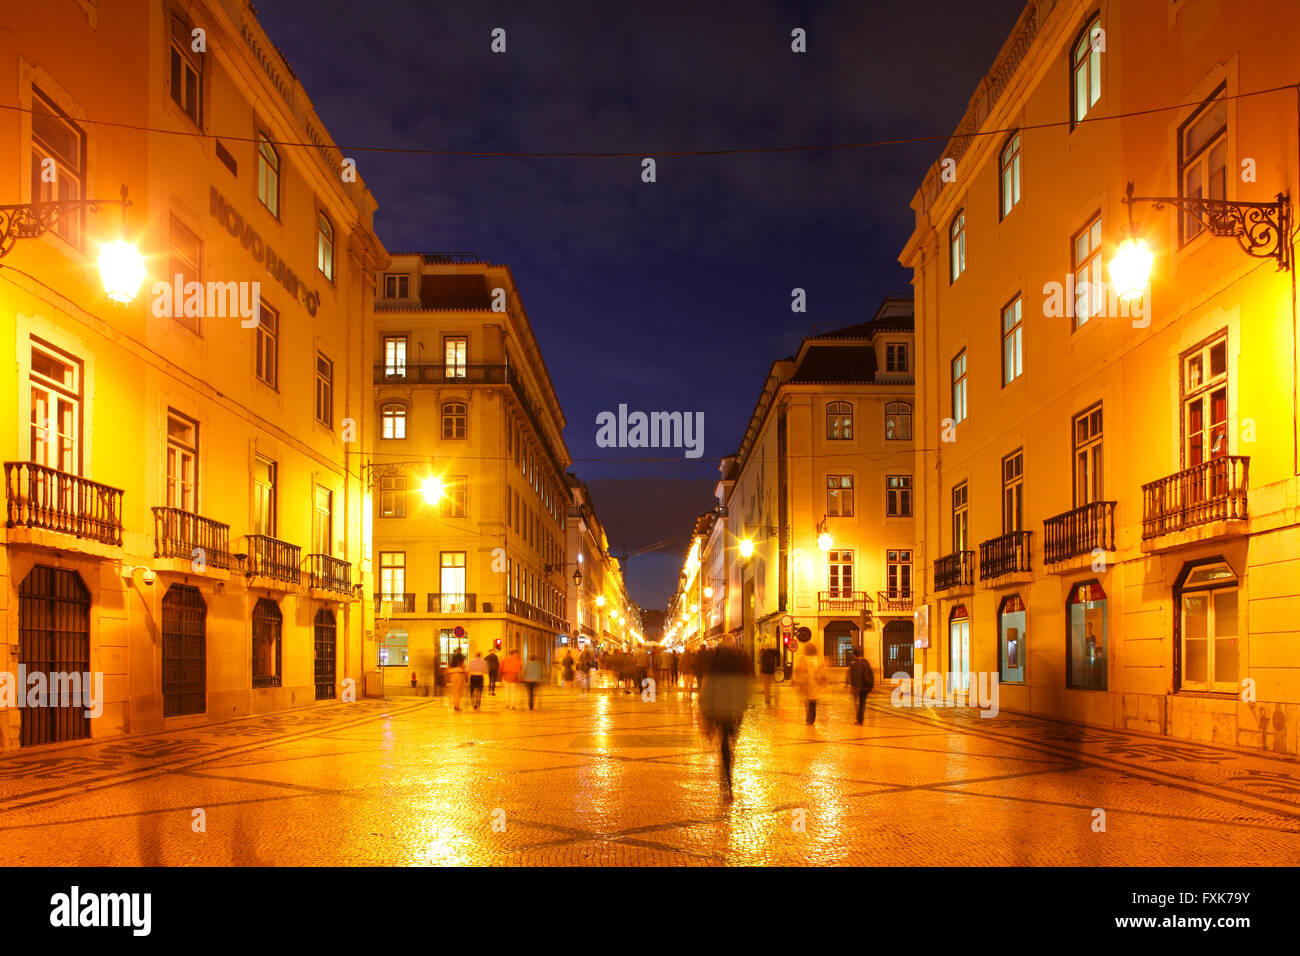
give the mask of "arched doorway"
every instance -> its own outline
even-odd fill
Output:
[[[37,565],[28,574],[19,588],[19,633],[20,659],[28,674],[43,673],[48,684],[54,673],[78,674],[78,686],[90,678],[89,653],[90,596],[80,576],[76,571]],[[21,746],[28,746],[90,737],[90,721],[83,693],[56,700],[52,694],[42,707],[21,708]]]
[[[192,586],[175,584],[168,588],[162,602],[162,688],[165,717],[206,713],[206,606],[198,589]]]
[[[908,620],[893,620],[885,625],[882,636],[882,679],[892,679],[898,674],[903,673],[909,678],[913,677],[914,651],[913,623]]]
[[[320,700],[334,699],[336,695],[336,621],[333,613],[321,607],[317,612],[314,622],[314,643],[315,647],[314,664],[315,699]]]

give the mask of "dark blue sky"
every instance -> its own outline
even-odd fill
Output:
[[[569,423],[565,435],[577,474],[589,483],[615,552],[676,536],[675,546],[631,559],[627,577],[633,598],[646,607],[663,607],[673,589],[693,518],[710,507],[718,457],[735,450],[772,360],[793,353],[803,335],[865,320],[887,293],[911,288],[897,257],[913,226],[909,201],[943,142],[821,152],[657,158],[657,183],[642,183],[640,158],[432,157],[356,152],[358,168],[378,200],[377,231],[390,251],[468,250],[511,267]],[[821,144],[950,134],[1021,10],[1021,0],[892,3],[674,2],[647,4],[440,2],[433,0],[257,0],[258,16],[303,83],[338,144],[501,151],[623,151],[652,156],[661,151]],[[595,444],[596,415],[624,403],[631,409],[705,413],[704,457],[692,461],[671,450],[601,449]],[[807,313],[790,312],[791,289],[807,290]],[[806,30],[807,53],[791,52],[791,30]],[[491,53],[491,32],[506,30],[506,53]]]

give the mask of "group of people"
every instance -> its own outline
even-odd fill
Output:
[[[468,680],[472,710],[480,710],[486,682],[490,696],[495,696],[498,681],[506,687],[506,710],[520,709],[518,701],[522,698],[521,684],[526,689],[529,710],[534,709],[538,685],[545,680],[544,668],[539,658],[534,654],[524,663],[517,648],[512,648],[509,654],[501,660],[493,649],[486,656],[479,650],[468,662],[463,652],[458,649],[453,652],[446,671],[453,709],[460,712],[465,687]]]

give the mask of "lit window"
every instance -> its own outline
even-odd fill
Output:
[[[278,153],[266,135],[258,133],[257,176],[258,199],[275,217],[279,218],[280,162]]]
[[[1004,219],[1020,200],[1021,184],[1021,168],[1020,131],[1011,136],[1003,150],[1000,158],[1001,180],[1000,184],[1001,200],[1000,216]]]
[[[81,474],[82,366],[80,361],[34,338],[31,343],[29,384],[30,390],[30,461],[69,474]]]
[[[964,349],[952,361],[951,367],[952,389],[952,417],[955,423],[959,423],[965,420],[967,416],[967,357]]]
[[[390,403],[382,406],[381,411],[381,438],[386,439],[406,439],[407,411],[405,405],[398,403]]]
[[[323,213],[318,213],[318,270],[332,283],[334,279],[334,232],[332,224],[327,216]]]
[[[314,485],[314,501],[312,534],[313,554],[332,555],[332,515],[333,491],[321,485]]]
[[[278,466],[276,462],[259,455],[255,457],[253,479],[253,534],[274,537],[276,533],[277,497],[277,476]]]
[[[444,370],[446,378],[465,378],[467,365],[467,337],[444,337]]]
[[[1003,512],[1003,533],[1007,534],[1023,530],[1023,498],[1024,488],[1023,465],[1023,451],[1016,451],[1002,460]]]
[[[832,402],[827,405],[827,440],[851,440],[853,436],[853,412],[851,403],[843,402]]]
[[[188,512],[197,512],[198,424],[189,418],[169,409],[167,424],[166,463],[166,506]]]
[[[1179,664],[1179,687],[1184,689],[1235,693],[1239,687],[1239,597],[1237,576],[1225,562],[1195,565],[1188,572],[1179,594],[1181,652]]]
[[[1098,214],[1074,236],[1072,245],[1075,288],[1074,325],[1076,329],[1084,324],[1092,317],[1101,313],[1105,294],[1105,282],[1102,273],[1101,246],[1101,220]]]
[[[465,517],[467,505],[467,480],[465,476],[444,478],[444,492],[440,502],[440,514],[444,517]]]
[[[1078,584],[1071,590],[1067,606],[1067,628],[1068,638],[1066,687],[1072,689],[1107,690],[1107,595],[1097,581]]]
[[[1074,506],[1078,508],[1084,505],[1103,500],[1103,462],[1102,405],[1098,405],[1076,416],[1073,421],[1074,472]]]
[[[72,201],[84,198],[86,141],[85,134],[67,115],[37,90],[33,88],[31,122],[32,136],[31,196],[33,202]],[[84,208],[75,208],[57,215],[51,230],[80,249],[84,230]]]
[[[1003,386],[1007,385],[1022,375],[1023,371],[1022,314],[1022,297],[1018,296],[1003,309],[1002,318]]]
[[[887,403],[885,407],[885,436],[887,440],[911,440],[912,408],[910,403],[900,401]]]
[[[963,210],[956,215],[950,227],[950,282],[954,281],[965,271],[966,261],[965,215]]]
[[[1104,50],[1105,40],[1099,14],[1088,23],[1080,34],[1073,49],[1072,64],[1072,121],[1077,124],[1098,101],[1101,95],[1101,55]]]
[[[405,592],[405,573],[406,567],[405,560],[406,556],[405,552],[380,552],[380,595],[382,601],[403,600]]]
[[[827,516],[851,517],[854,513],[854,497],[852,476],[846,475],[828,475],[827,480],[827,505],[826,512]]]
[[[1227,162],[1227,129],[1228,111],[1224,87],[1220,87],[1180,128],[1179,149],[1179,174],[1180,196],[1187,199],[1226,200]],[[1197,216],[1180,209],[1181,232],[1184,243],[1199,235],[1204,228]]]
[[[1023,682],[1026,653],[1025,643],[1026,633],[1026,609],[1023,601],[1017,593],[1006,597],[1002,600],[999,610],[999,638],[1000,680],[1004,682]]]
[[[953,487],[952,494],[953,550],[959,552],[969,550],[969,537],[968,486],[965,481]]]
[[[316,421],[327,427],[332,427],[332,362],[322,354],[317,351],[316,360],[316,390],[315,413]]]
[[[385,336],[383,341],[384,357],[384,371],[386,377],[395,378],[402,378],[406,377],[407,357],[407,340],[405,336]]]

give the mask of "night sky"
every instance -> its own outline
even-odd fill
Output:
[[[566,439],[575,473],[589,484],[614,551],[634,550],[673,535],[678,541],[661,551],[631,558],[627,575],[632,598],[646,608],[664,607],[673,590],[695,515],[711,507],[718,458],[736,449],[772,361],[793,353],[803,336],[866,320],[890,291],[909,292],[909,277],[896,260],[912,229],[911,198],[1023,8],[1021,0],[902,3],[658,2],[651,4],[440,2],[429,0],[255,0],[259,18],[298,75],[335,140],[353,158],[379,204],[376,229],[389,251],[470,251],[511,268],[567,419]],[[687,460],[681,450],[599,448],[595,416],[622,403],[630,410],[704,412],[703,458]],[[657,158],[657,183],[641,182],[641,157],[669,151],[861,142],[919,136],[941,139],[906,145],[816,152]],[[633,152],[625,158],[436,157],[347,151],[349,145],[529,152]],[[791,313],[791,289],[806,289],[808,312]],[[805,29],[808,53],[791,52],[791,30]],[[506,30],[506,53],[490,52],[491,32]]]

